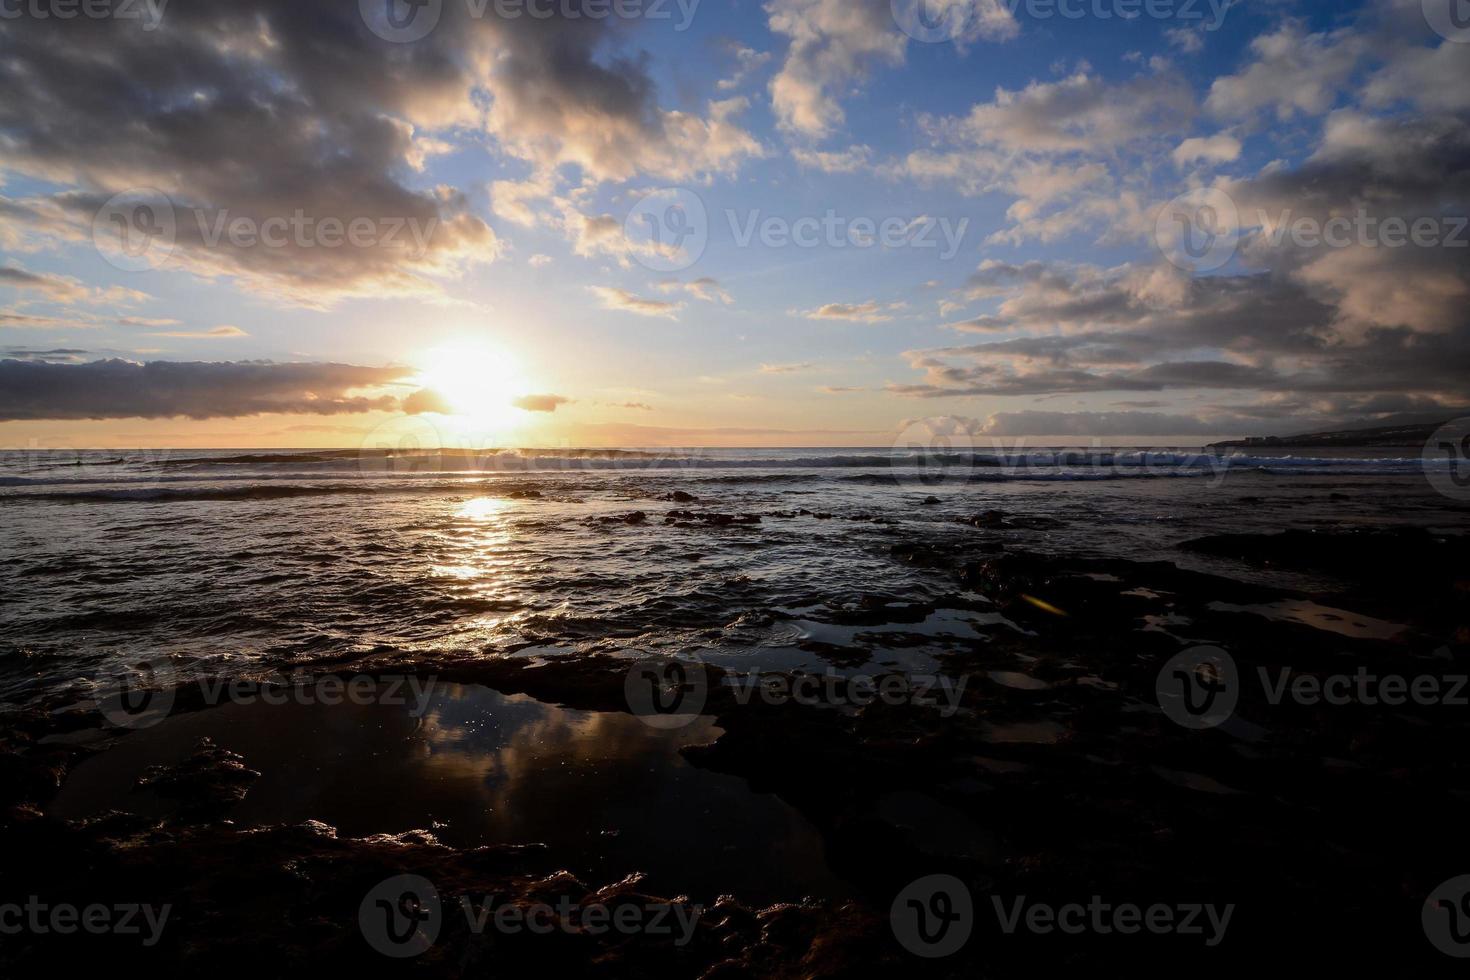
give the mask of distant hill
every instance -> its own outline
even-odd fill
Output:
[[[1317,447],[1364,447],[1371,446],[1419,448],[1444,424],[1467,413],[1461,412],[1427,422],[1418,421],[1368,428],[1360,428],[1282,436],[1252,437],[1242,440],[1225,441],[1212,444],[1210,448]]]

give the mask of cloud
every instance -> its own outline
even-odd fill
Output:
[[[789,134],[815,140],[829,136],[845,123],[845,115],[834,93],[863,78],[877,65],[902,65],[907,39],[895,25],[889,0],[771,0],[766,5],[771,32],[789,37],[789,47],[783,64],[769,85],[778,126]]]
[[[674,280],[667,280],[658,284],[656,288],[665,293],[684,292],[702,301],[721,303],[727,305],[733,304],[733,297],[713,277],[703,277],[687,282],[681,282]]]
[[[974,105],[966,117],[935,122],[936,131],[982,146],[1029,153],[1056,153],[1105,150],[1146,137],[1178,131],[1189,123],[1195,112],[1194,96],[1186,80],[1174,73],[1143,75],[1113,85],[1099,75],[1081,69],[1054,83],[1033,81],[1020,91],[997,88],[993,101]]]
[[[401,410],[409,415],[427,414],[452,415],[456,414],[456,410],[447,397],[432,389],[425,388],[414,392],[404,398],[401,404]]]
[[[545,413],[554,413],[560,406],[571,403],[572,399],[560,395],[550,394],[534,394],[515,398],[511,403],[515,407],[527,411]]]
[[[931,144],[879,169],[891,179],[950,185],[968,196],[999,192],[1016,198],[1005,214],[1012,224],[989,235],[987,244],[1020,244],[1029,239],[1052,242],[1099,224],[1118,236],[1147,227],[1139,191],[1118,186],[1121,181],[1137,181],[1151,169],[1153,155],[1167,139],[1187,130],[1197,114],[1194,93],[1185,77],[1163,65],[1120,82],[1109,81],[1083,63],[1068,76],[1052,81],[1033,81],[1020,89],[997,88],[991,101],[977,103],[963,116],[919,118]],[[1115,167],[1125,155],[1141,160],[1139,167]]]
[[[69,303],[84,299],[89,291],[79,281],[70,278],[33,273],[16,267],[0,267],[0,286],[35,291],[55,301]]]
[[[1131,411],[1115,412],[1061,412],[1028,410],[993,414],[979,427],[975,434],[1003,436],[1154,436],[1215,435],[1244,432],[1239,419],[1221,421],[1189,415]]]
[[[1184,27],[1165,30],[1164,33],[1170,44],[1184,54],[1192,54],[1201,51],[1204,46],[1203,37],[1199,31],[1191,28]]]
[[[1269,109],[1279,121],[1287,121],[1298,115],[1320,115],[1332,107],[1367,47],[1366,39],[1349,28],[1327,33],[1306,34],[1299,23],[1287,21],[1273,33],[1258,36],[1249,45],[1255,60],[1241,72],[1213,80],[1205,106],[1214,115],[1227,118],[1247,118]]]
[[[434,185],[421,177],[427,158],[458,148],[468,133],[489,132],[501,151],[532,164],[537,175],[571,165],[593,182],[653,175],[678,182],[729,173],[766,151],[736,120],[749,104],[740,98],[711,101],[698,112],[660,108],[647,59],[609,52],[621,27],[564,5],[552,19],[473,17],[463,4],[446,4],[437,31],[411,46],[387,44],[368,31],[354,3],[324,7],[259,0],[199,0],[171,9],[164,29],[143,32],[116,21],[3,20],[9,54],[0,65],[0,85],[9,95],[0,106],[0,166],[64,186],[60,192],[8,203],[0,212],[0,242],[34,244],[37,235],[87,243],[97,210],[119,191],[153,186],[169,197],[178,240],[167,265],[209,278],[226,277],[280,300],[324,308],[348,296],[433,295],[474,264],[491,261],[501,252],[498,237],[459,188]],[[280,248],[212,240],[214,231],[242,218],[259,227],[300,213],[318,222],[372,222],[374,235],[336,248],[303,246],[292,233]],[[532,181],[498,187],[492,194],[497,212],[514,223],[532,222],[534,194],[545,186]],[[392,226],[416,231],[391,236]]]
[[[555,181],[550,173],[537,178],[524,181],[499,180],[490,185],[492,210],[501,217],[524,227],[533,227],[539,223],[538,215],[529,202],[551,198],[555,193]]]
[[[730,42],[728,49],[736,64],[735,74],[730,77],[721,79],[717,83],[717,88],[722,91],[729,91],[739,88],[751,74],[765,66],[773,57],[772,52],[761,52],[735,42]]]
[[[544,267],[550,264],[554,261],[551,256],[539,253],[533,255],[528,259],[528,263],[531,267],[536,268]]]
[[[100,326],[100,323],[83,319],[68,319],[27,313],[14,310],[0,310],[0,328],[31,329],[94,329]]]
[[[194,419],[229,418],[274,413],[327,415],[395,409],[398,398],[373,390],[399,382],[415,372],[410,368],[372,368],[333,363],[217,362],[135,362],[113,359],[77,364],[55,364],[8,359],[0,361],[0,420],[147,418],[184,417]]]
[[[1235,161],[1241,155],[1242,145],[1238,139],[1227,133],[1220,133],[1210,137],[1192,137],[1181,142],[1171,155],[1174,163],[1181,167],[1201,160],[1211,163],[1223,163]]]
[[[196,339],[220,339],[249,337],[248,333],[238,327],[231,325],[222,325],[207,330],[193,331],[176,331],[154,332],[147,335],[151,336]]]
[[[633,313],[637,315],[675,319],[680,311],[684,308],[684,304],[641,297],[621,288],[593,286],[589,288],[598,298],[604,309]]]
[[[886,308],[875,301],[871,300],[859,304],[829,303],[810,311],[799,312],[799,315],[811,320],[841,320],[854,322],[871,323],[885,322],[893,318],[885,311],[894,308],[890,305]]]
[[[995,313],[952,326],[959,331],[1016,335],[1005,340],[908,352],[909,365],[924,374],[922,382],[890,384],[887,389],[897,394],[927,398],[982,395],[1049,395],[1067,393],[1212,389],[1363,397],[1393,393],[1445,399],[1463,388],[1462,373],[1470,367],[1470,322],[1435,334],[1416,332],[1403,325],[1343,331],[1341,296],[1283,270],[1241,276],[1189,278],[1170,266],[1124,266],[1113,269],[1032,262],[1016,265],[987,261],[970,279],[970,294],[999,302]],[[1404,312],[1394,312],[1390,322],[1404,320]]]
[[[787,374],[804,372],[813,368],[813,363],[802,363],[778,364],[760,364],[759,372],[764,374]]]
[[[633,260],[641,256],[650,259],[676,260],[684,254],[678,246],[654,241],[640,241],[626,234],[623,220],[609,214],[593,215],[584,213],[570,200],[558,198],[562,228],[572,243],[574,255],[585,258],[612,257],[622,268],[631,268]]]
[[[1400,103],[1410,103],[1427,112],[1463,112],[1470,109],[1470,89],[1463,82],[1470,73],[1470,47],[1462,43],[1442,43],[1437,48],[1427,49],[1418,44],[1400,42],[1391,46],[1379,41],[1378,50],[1386,49],[1383,64],[1370,76],[1363,90],[1363,103],[1374,108],[1388,108]]]
[[[817,151],[798,147],[793,150],[793,157],[801,166],[831,174],[849,174],[856,173],[870,166],[872,153],[871,148],[865,145],[855,145],[841,151]]]
[[[582,7],[593,0],[572,0],[551,18],[484,18],[461,23],[469,50],[458,53],[485,68],[479,84],[492,98],[484,122],[506,150],[545,172],[561,166],[575,166],[592,179],[622,181],[644,173],[674,180],[692,180],[708,174],[733,174],[744,161],[765,155],[759,143],[734,120],[749,104],[742,98],[710,101],[702,114],[660,108],[646,58],[599,55],[613,32],[604,18],[585,16]],[[445,4],[445,15],[463,19],[468,15],[458,4]],[[442,22],[434,37],[447,33]]]
[[[149,298],[146,293],[124,287],[92,288],[71,277],[32,272],[16,266],[0,266],[0,287],[37,292],[50,301],[66,305],[81,303],[86,304],[118,304],[141,301]]]
[[[836,394],[858,392],[868,390],[864,387],[860,386],[824,386],[819,390],[827,394]]]
[[[6,214],[11,228],[87,241],[97,211],[117,192],[154,187],[169,198],[178,240],[169,264],[205,277],[230,276],[250,288],[305,305],[326,306],[345,295],[435,292],[434,279],[496,256],[496,236],[452,188],[410,186],[406,175],[439,147],[428,137],[473,120],[471,53],[485,34],[441,29],[410,54],[369,34],[354,5],[320,8],[259,0],[207,0],[171,7],[163,30],[141,31],[124,21],[3,20],[0,34],[13,35],[0,70],[0,86],[11,95],[0,106],[0,127],[7,135],[0,161],[6,168],[63,185],[65,190],[21,202]],[[375,233],[337,247],[305,245],[291,232],[280,247],[209,241],[219,222],[290,220],[299,212],[316,223],[370,221]],[[420,230],[422,243],[388,232],[393,225]]]
[[[765,6],[771,32],[790,39],[785,59],[769,85],[778,127],[789,135],[815,141],[827,138],[843,126],[846,119],[837,94],[861,84],[875,68],[903,65],[908,39],[898,28],[891,0],[768,0]],[[1004,0],[941,0],[942,12],[926,1],[925,12],[933,16],[949,16],[951,11],[964,20],[953,42],[961,48],[978,40],[1006,41],[1019,35],[1019,25]]]
[[[11,347],[0,350],[0,357],[24,361],[34,361],[56,363],[77,363],[90,352],[82,349],[64,348],[40,350],[16,347]]]

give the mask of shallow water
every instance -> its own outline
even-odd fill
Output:
[[[653,891],[708,902],[731,888],[762,902],[845,896],[848,888],[825,867],[822,839],[810,823],[778,798],[752,791],[745,779],[694,768],[678,754],[681,746],[711,742],[721,732],[706,718],[679,729],[656,730],[627,714],[563,709],[523,696],[505,696],[484,687],[436,684],[421,701],[327,704],[282,697],[283,703],[234,703],[181,715],[126,736],[73,770],[49,810],[53,815],[77,819],[113,808],[161,818],[177,809],[176,802],[134,784],[150,765],[174,765],[188,758],[204,736],[239,755],[262,775],[224,816],[244,824],[298,823],[318,819],[353,837],[426,828],[448,845],[542,844],[585,880],[614,881],[634,871],[646,871]]]

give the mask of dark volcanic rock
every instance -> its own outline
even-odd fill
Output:
[[[1049,568],[1045,561],[1028,555],[1014,554],[1006,554],[968,564],[961,569],[960,582],[964,587],[993,598],[1006,599],[1018,594],[1032,592],[1047,579]]]
[[[712,527],[743,526],[761,524],[760,516],[747,514],[737,515],[700,511],[674,510],[665,515],[665,524],[684,524],[688,525],[699,524]]]
[[[185,813],[204,817],[221,815],[245,798],[251,785],[262,774],[246,767],[242,756],[220,747],[207,737],[199,740],[194,755],[177,765],[158,765],[150,767],[137,781],[137,789],[150,789],[162,796],[179,801]]]

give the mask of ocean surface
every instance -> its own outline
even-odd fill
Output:
[[[413,452],[181,450],[0,453],[0,700],[15,706],[89,691],[122,663],[167,655],[180,675],[228,675],[396,650],[421,655],[438,650],[521,657],[678,652],[720,663],[764,668],[893,666],[926,670],[945,650],[1012,626],[961,591],[952,573],[895,561],[894,547],[991,533],[1009,549],[1171,561],[1224,574],[1262,575],[1176,550],[1180,542],[1211,533],[1400,524],[1463,529],[1470,509],[1433,489],[1417,456],[1272,457],[1184,450],[1105,449],[930,452],[887,449],[508,452],[472,455]],[[1004,528],[984,532],[958,521],[993,509],[1005,513]],[[892,612],[892,623],[856,622],[851,613],[876,603]]]

